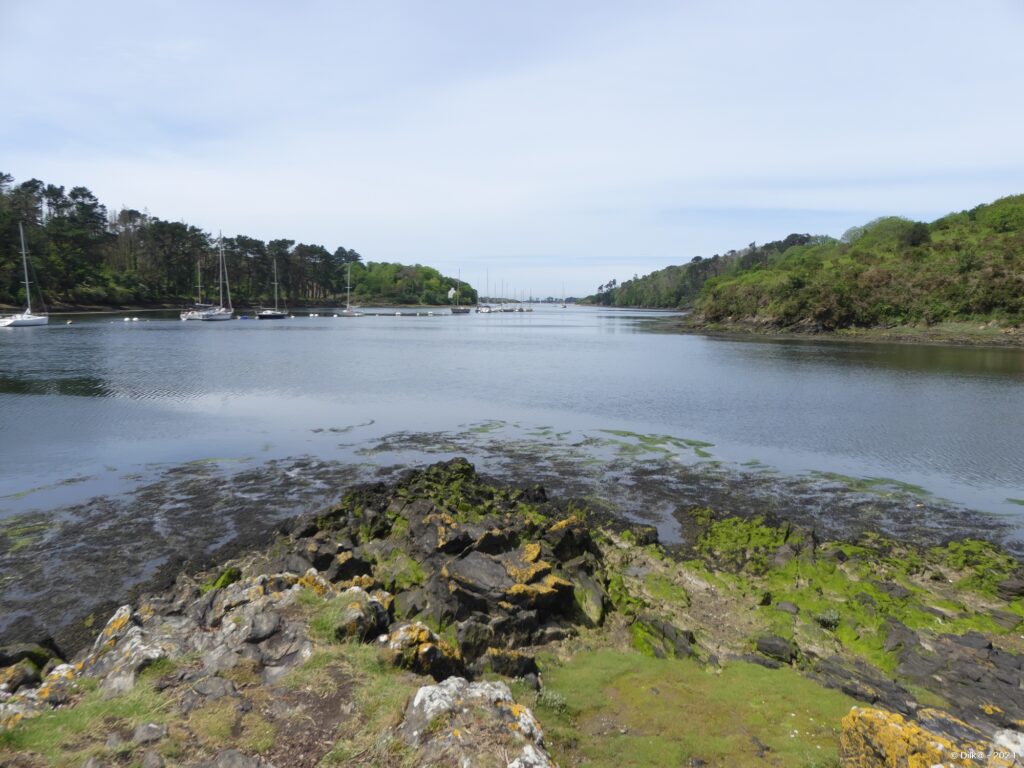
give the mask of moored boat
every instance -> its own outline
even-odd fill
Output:
[[[19,230],[21,245],[26,296],[26,309],[23,313],[0,317],[0,327],[13,327],[40,326],[48,324],[48,314],[37,314],[32,312],[31,297],[27,252],[22,224],[19,221]]]

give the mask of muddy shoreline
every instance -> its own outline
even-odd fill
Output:
[[[269,543],[286,521],[332,504],[353,483],[392,479],[414,465],[387,463],[387,456],[411,451],[426,456],[420,467],[438,458],[465,456],[496,485],[540,485],[560,497],[575,499],[606,517],[654,525],[666,547],[685,550],[693,542],[689,510],[702,506],[745,518],[762,516],[812,529],[822,540],[851,540],[870,531],[901,541],[929,546],[967,537],[985,538],[1024,560],[1024,539],[1010,520],[948,504],[898,487],[865,487],[840,476],[789,477],[758,469],[724,466],[714,461],[680,463],[673,454],[638,455],[622,447],[652,448],[620,436],[547,450],[541,440],[504,441],[499,445],[482,445],[478,434],[398,433],[363,451],[372,462],[344,464],[307,457],[276,461],[234,472],[213,462],[176,466],[121,497],[98,497],[70,507],[18,516],[0,524],[0,645],[51,636],[66,654],[86,644],[111,610],[140,594],[166,590],[182,573],[192,574]],[[616,450],[595,459],[611,443]]]
[[[806,327],[782,328],[753,322],[719,323],[705,322],[686,318],[665,318],[652,321],[650,330],[668,333],[678,333],[727,338],[743,338],[763,340],[809,340],[836,343],[866,343],[1014,349],[1024,348],[1024,327],[997,328],[982,324],[961,323],[952,328],[940,326],[927,328],[907,327],[881,328],[852,328],[829,331]]]

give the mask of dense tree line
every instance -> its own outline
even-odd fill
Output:
[[[711,322],[750,321],[777,327],[801,326],[829,329],[972,320],[998,320],[1011,323],[1024,322],[1024,194],[1005,198],[927,223],[889,216],[849,230],[841,239],[795,233],[783,240],[747,248],[669,268],[619,284],[608,283],[588,300],[605,305],[692,308],[695,317]]]
[[[1013,323],[1024,322],[1024,195],[1006,198],[962,212],[951,214],[929,224],[896,217],[883,218],[849,231],[840,240],[823,239],[790,248],[774,257],[761,269],[738,270],[708,281],[694,305],[695,314],[709,321],[753,320],[779,327],[801,325],[829,330],[840,328],[927,324],[947,321],[990,320]]]
[[[183,304],[195,300],[199,281],[205,297],[217,295],[218,247],[223,246],[233,299],[240,306],[268,303],[273,296],[273,266],[276,261],[281,299],[288,305],[343,302],[350,263],[353,297],[364,302],[446,304],[448,293],[457,281],[427,266],[364,262],[357,251],[340,247],[332,251],[320,245],[279,238],[267,242],[243,235],[219,238],[187,223],[167,221],[148,213],[126,208],[111,214],[88,188],[56,186],[34,179],[17,184],[11,175],[0,172],[0,303],[19,305],[25,301],[17,224],[23,224],[36,285],[48,304],[112,305]],[[476,292],[464,283],[459,294],[463,304],[476,301]]]
[[[705,258],[698,256],[685,265],[671,266],[642,277],[635,276],[619,285],[614,279],[599,287],[596,294],[585,299],[586,303],[623,307],[686,308],[693,304],[708,280],[734,270],[752,269],[767,264],[773,256],[793,246],[808,243],[813,239],[809,235],[792,234],[783,240],[771,242],[760,246],[753,243],[741,250],[735,250]]]

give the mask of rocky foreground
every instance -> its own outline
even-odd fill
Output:
[[[689,549],[666,552],[652,528],[627,525],[572,503],[550,501],[541,488],[501,488],[488,484],[462,459],[407,473],[399,482],[355,487],[333,508],[290,522],[274,545],[194,577],[182,575],[172,590],[116,611],[90,646],[70,655],[50,641],[0,648],[0,764],[14,766],[315,766],[550,766],[554,765],[1003,766],[1024,765],[1024,574],[1017,559],[977,539],[928,548],[867,535],[847,542],[820,542],[811,530],[730,510],[690,509],[687,518]]]

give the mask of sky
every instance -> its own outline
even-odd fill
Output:
[[[797,232],[835,235],[884,214],[927,220],[1024,190],[1024,3],[1019,0],[838,0],[696,0],[617,2],[598,0],[399,0],[351,2],[0,0],[0,171],[66,186],[87,186],[112,210],[129,207],[217,232],[355,248],[366,260],[429,264],[482,288],[504,284],[507,294],[587,295],[603,283]]]

